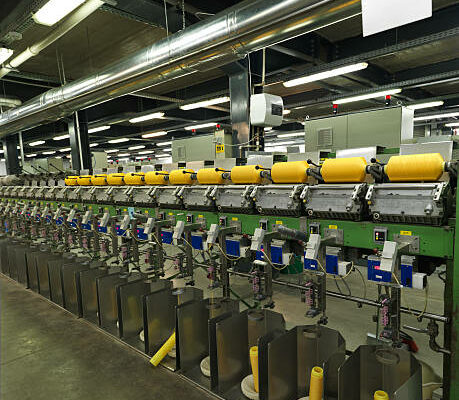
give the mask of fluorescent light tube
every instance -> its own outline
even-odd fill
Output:
[[[435,101],[431,102],[421,103],[409,105],[406,107],[412,110],[416,110],[421,109],[434,107],[441,106],[444,104],[444,101]]]
[[[289,115],[291,112],[291,110],[285,109],[283,111],[283,115]]]
[[[164,117],[165,113],[163,112],[155,112],[157,113],[152,113],[147,115],[136,117],[129,120],[130,123],[138,123],[143,122],[149,120],[157,119],[161,119]]]
[[[100,144],[98,143],[92,143],[88,146],[91,147],[96,147]]]
[[[55,24],[64,18],[70,13],[82,4],[86,0],[49,0],[45,5],[38,10],[38,12],[33,15],[34,22],[44,25],[51,26]]]
[[[58,141],[66,139],[68,139],[71,137],[67,134],[63,135],[62,135],[54,137],[53,138],[54,141]]]
[[[56,151],[46,151],[41,154],[45,155],[51,155],[56,153]]]
[[[228,102],[230,101],[230,97],[226,96],[221,97],[202,101],[190,104],[188,104],[180,106],[180,109],[185,110],[190,110],[209,106]]]
[[[71,151],[71,148],[63,148],[58,150],[61,152],[64,152]]]
[[[445,124],[445,127],[459,127],[459,122],[453,122],[455,123],[451,123]]]
[[[127,142],[131,139],[127,138],[121,138],[117,139],[113,139],[108,141],[108,143],[113,144],[118,143],[122,143]]]
[[[300,137],[305,136],[305,133],[303,132],[295,132],[297,133],[293,133],[281,134],[277,135],[277,138],[285,138],[296,137]]]
[[[167,141],[169,142],[161,142],[155,144],[158,146],[164,146],[171,145],[172,143],[172,141]]]
[[[4,47],[0,47],[0,64],[1,64],[8,60],[13,54],[13,50]]]
[[[147,151],[142,151],[137,154],[152,154],[155,152],[152,150],[145,150]]]
[[[397,89],[393,89],[377,92],[365,94],[357,96],[340,99],[333,101],[333,104],[343,104],[347,103],[360,101],[380,97],[384,97],[387,95],[392,95],[400,93],[403,90],[399,88]]]
[[[448,113],[431,115],[416,117],[415,116],[414,121],[422,121],[434,119],[441,119],[446,118],[455,117],[459,116],[459,112],[450,112],[452,113]]]
[[[132,146],[127,149],[129,150],[138,150],[143,149],[147,146],[143,145],[140,145],[136,146]]]
[[[103,126],[92,128],[91,127],[88,131],[88,133],[94,133],[111,129],[111,126],[105,125],[107,126]]]
[[[194,130],[202,129],[212,127],[214,127],[218,124],[216,123],[210,122],[212,123],[207,123],[190,126],[185,127],[185,130],[189,131]]]
[[[361,63],[353,64],[314,74],[298,78],[284,82],[283,85],[286,87],[291,87],[304,84],[326,79],[358,71],[368,68],[368,63],[363,62]]]
[[[35,157],[38,155],[34,153],[32,154],[27,154],[26,157],[32,158],[30,157]]]
[[[105,150],[106,153],[114,153],[120,151],[117,149],[112,149],[108,150]]]
[[[142,138],[150,138],[162,136],[167,135],[167,132],[165,131],[160,131],[156,132],[152,132],[148,133],[142,135]]]
[[[38,146],[46,143],[46,141],[42,140],[38,140],[40,141],[37,141],[29,143],[29,146]]]
[[[121,153],[116,156],[120,157],[129,157],[130,155],[130,153]]]

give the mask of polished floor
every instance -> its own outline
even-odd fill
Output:
[[[34,400],[63,399],[67,400],[130,399],[142,400],[181,399],[185,397],[189,400],[214,398],[165,368],[153,368],[145,357],[105,334],[101,333],[98,329],[66,312],[48,301],[0,275],[1,341],[0,374],[0,400]]]

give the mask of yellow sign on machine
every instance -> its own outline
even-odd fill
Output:
[[[224,153],[224,145],[222,144],[218,145],[216,145],[216,153]]]

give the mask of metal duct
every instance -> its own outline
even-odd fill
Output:
[[[244,57],[246,54],[341,21],[361,13],[360,0],[248,0],[166,38],[107,68],[98,73],[72,82],[59,88],[52,89],[17,108],[0,114],[0,137],[61,118],[75,111],[118,97],[187,75],[214,68]]]

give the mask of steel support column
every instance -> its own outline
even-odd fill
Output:
[[[78,111],[73,114],[71,120],[68,125],[68,129],[70,137],[71,157],[72,168],[76,171],[80,171],[84,169],[90,170],[92,169],[91,160],[91,156],[89,144],[88,123],[87,115],[86,111]]]
[[[225,65],[222,69],[225,71],[229,78],[229,82],[231,105],[230,111],[231,115],[232,134],[233,140],[233,145],[239,145],[250,144],[251,136],[249,117],[250,103],[250,78],[246,60]],[[242,157],[242,155],[239,146],[234,146],[232,157]]]
[[[19,155],[17,147],[18,147],[18,135],[11,135],[6,137],[3,141],[4,156],[6,164],[6,168],[7,174],[20,174],[22,171],[19,161]]]

